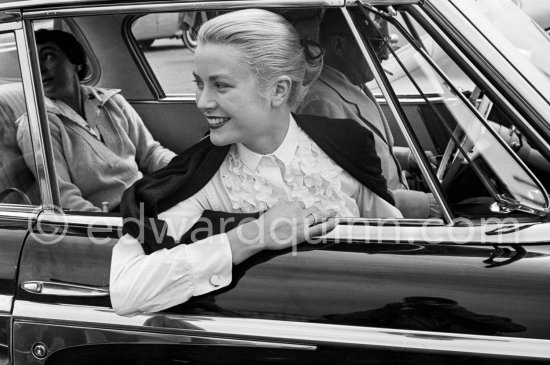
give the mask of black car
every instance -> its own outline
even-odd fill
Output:
[[[0,299],[0,364],[211,364],[347,363],[356,364],[542,364],[550,362],[550,197],[550,40],[511,0],[292,0],[236,1],[27,0],[0,2]],[[349,33],[362,50],[356,64],[368,63],[375,79],[363,86],[370,91],[389,122],[397,147],[409,147],[416,166],[407,174],[410,189],[432,193],[441,212],[440,219],[384,219],[340,218],[333,232],[288,251],[260,253],[234,268],[232,285],[164,311],[125,317],[114,314],[109,297],[111,250],[121,235],[122,218],[116,210],[94,213],[66,209],[61,202],[33,30],[40,28],[61,29],[73,33],[90,55],[90,73],[85,84],[120,89],[158,141],[179,153],[203,137],[208,128],[194,101],[192,53],[179,39],[159,41],[154,48],[140,48],[131,26],[140,19],[166,13],[207,12],[211,15],[248,7],[263,7],[285,15],[303,35],[313,39],[320,19],[327,8],[339,8],[348,21]],[[399,44],[390,47],[390,36],[371,37],[364,25],[373,19],[383,19],[398,33]],[[17,144],[16,132],[24,112],[28,115],[33,154],[24,157]],[[380,46],[388,48],[387,60],[376,57]]]

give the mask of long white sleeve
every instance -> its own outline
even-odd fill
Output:
[[[170,249],[159,250],[149,255],[145,255],[140,243],[130,235],[123,236],[113,249],[111,266],[110,291],[112,305],[116,313],[120,315],[133,315],[143,312],[156,312],[187,301],[190,297],[200,295],[226,286],[231,282],[232,268],[232,259],[230,247],[226,234],[220,234],[190,245],[180,245]]]
[[[146,256],[139,241],[130,235],[124,235],[113,248],[111,265],[110,288],[111,301],[115,312],[121,315],[133,315],[143,312],[156,312],[187,301],[190,297],[204,294],[228,285],[232,277],[232,256],[227,234],[218,234],[189,245],[182,244],[170,249],[163,249]],[[159,218],[165,220],[168,226],[168,233],[177,239],[198,220],[204,210],[205,198],[204,192],[200,191],[196,195],[161,214]]]

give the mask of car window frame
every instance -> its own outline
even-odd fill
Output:
[[[25,43],[26,38],[24,26],[21,13],[17,12],[10,12],[11,20],[0,24],[0,32],[4,34],[12,33],[16,49],[18,66],[21,74],[21,83],[23,87],[23,95],[26,112],[30,117],[36,109],[36,103],[32,92],[28,91],[32,89],[32,79],[27,71],[29,70],[29,53]],[[44,183],[44,178],[39,167],[43,163],[43,159],[35,154],[34,159],[37,172],[36,181],[38,188],[40,202],[37,204],[11,204],[0,202],[0,214],[4,216],[11,216],[29,220],[27,222],[33,222],[45,201],[48,194],[47,187]],[[41,144],[37,129],[33,127],[31,122],[30,131],[32,139],[36,139],[40,150]]]

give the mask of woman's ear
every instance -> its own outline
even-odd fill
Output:
[[[292,80],[287,76],[283,75],[278,77],[274,85],[272,99],[272,105],[276,107],[280,106],[287,101],[290,94],[292,84]]]

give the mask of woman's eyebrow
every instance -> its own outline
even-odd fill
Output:
[[[211,81],[216,80],[222,78],[231,78],[231,75],[230,75],[226,73],[221,73],[217,74],[211,75],[207,78]],[[195,71],[192,72],[192,73],[195,78],[202,79],[200,76],[199,77]]]

